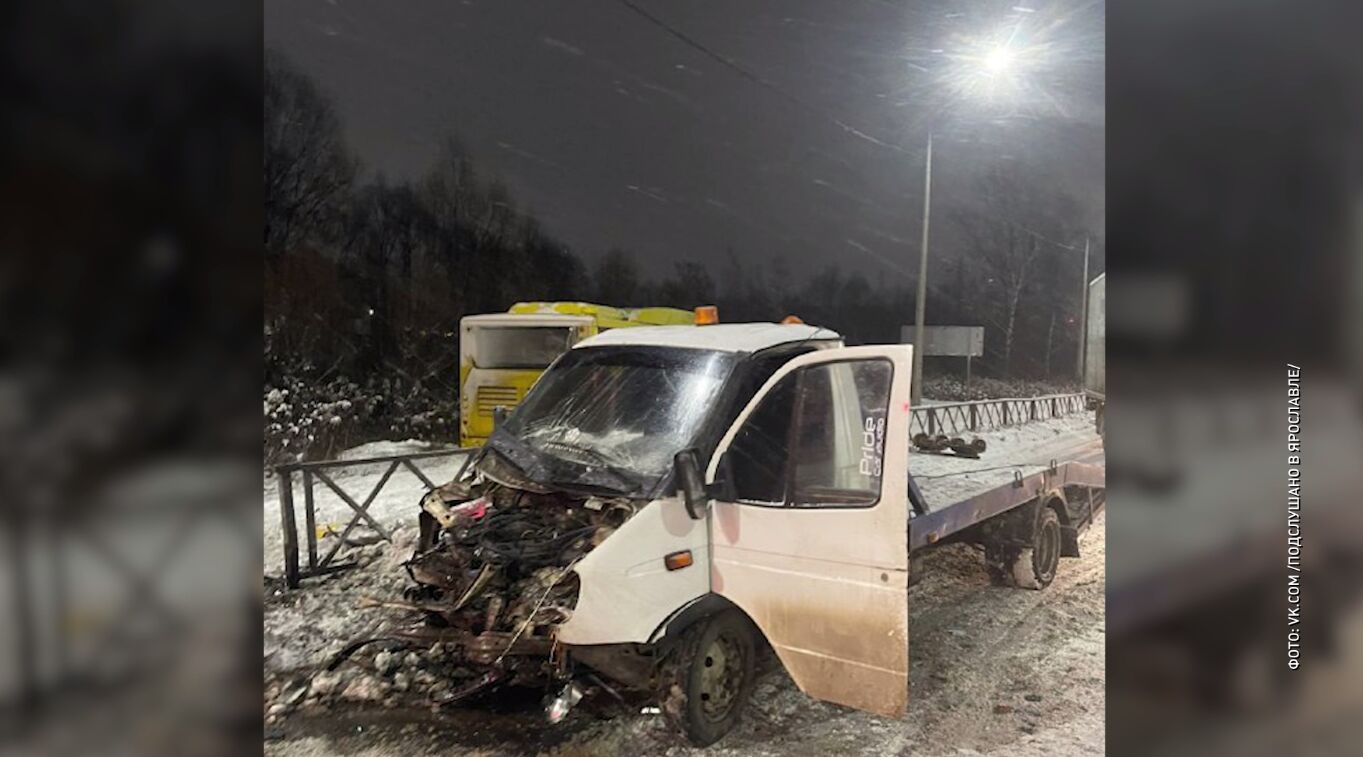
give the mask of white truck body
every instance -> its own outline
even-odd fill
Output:
[[[741,653],[740,682],[715,684],[707,672],[711,652],[695,653],[695,644],[718,644],[716,656],[735,655],[754,632],[768,643],[801,690],[812,697],[891,717],[903,715],[908,699],[908,598],[910,551],[956,540],[994,544],[993,558],[1039,589],[1049,582],[1061,552],[1076,554],[1080,515],[1092,516],[1095,500],[1070,508],[1066,495],[1102,482],[1082,466],[1054,466],[968,500],[931,506],[915,488],[909,472],[912,345],[844,346],[837,333],[804,324],[728,324],[615,329],[582,341],[554,364],[476,459],[473,474],[429,495],[424,507],[442,523],[425,522],[419,557],[462,543],[463,556],[446,551],[413,577],[446,599],[464,596],[442,615],[441,627],[472,626],[455,642],[477,652],[500,648],[492,665],[561,649],[553,678],[572,681],[579,664],[635,686],[663,686],[663,707],[695,744],[710,744],[732,726],[736,715],[710,716],[698,703],[714,684],[740,701],[751,693],[752,652]],[[468,536],[498,518],[559,518],[544,529],[568,556],[517,569],[516,555],[541,555],[516,536],[504,545]],[[502,598],[485,610],[466,603],[480,591],[457,578],[491,570],[510,581],[512,615],[526,620],[494,626]],[[568,574],[574,590],[551,603],[552,620],[532,620]],[[602,515],[614,508],[629,513],[623,521],[602,525]],[[479,512],[457,526],[449,505]],[[1031,559],[1030,544],[1045,544],[1047,559]],[[543,674],[531,664],[507,675]],[[575,700],[565,689],[561,711]]]
[[[856,360],[890,360],[906,393],[897,398],[901,413],[889,419],[884,433],[867,451],[886,450],[881,500],[871,507],[810,509],[716,501],[702,520],[692,520],[677,496],[654,500],[576,566],[582,587],[574,617],[558,629],[560,642],[581,645],[656,641],[664,622],[688,603],[712,592],[729,599],[755,619],[802,690],[820,698],[891,715],[903,710],[907,688],[907,528],[908,381],[911,347],[834,348],[797,357],[772,376],[735,421],[707,467],[707,483],[714,483],[719,460],[737,433],[773,386],[803,367]],[[690,549],[700,570],[666,571],[661,559],[665,554]],[[863,443],[859,428],[853,442]]]
[[[806,367],[870,360],[891,362],[894,380],[886,406],[900,410],[889,414],[882,434],[866,446],[866,453],[885,456],[876,463],[884,470],[879,501],[868,507],[810,509],[716,501],[701,520],[692,520],[678,496],[652,501],[574,567],[582,582],[576,612],[558,631],[559,642],[571,645],[657,642],[666,620],[694,601],[713,592],[743,609],[761,629],[800,688],[811,696],[891,716],[901,715],[907,700],[907,471],[911,346],[889,346],[823,349],[790,360],[765,382],[724,436],[706,468],[706,483],[714,484],[720,457],[773,387]],[[745,324],[738,328],[682,327],[607,332],[579,346],[642,344],[713,349],[719,343],[745,352],[772,345],[775,334],[789,340],[791,325]],[[862,419],[851,425],[846,411],[835,415],[842,444],[863,448]],[[695,567],[668,572],[662,557],[685,549],[692,552]]]

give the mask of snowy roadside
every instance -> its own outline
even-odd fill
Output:
[[[387,528],[415,524],[418,504],[426,489],[424,483],[404,467],[393,474],[367,511]],[[266,471],[263,478],[263,569],[265,574],[279,576],[282,572],[283,537],[277,478],[272,471]],[[355,512],[321,481],[314,481],[314,501],[317,529],[341,532]],[[387,469],[386,463],[335,468],[327,474],[357,502],[362,503]],[[337,459],[356,460],[437,450],[445,446],[411,439],[403,441],[381,441],[364,444],[344,451]],[[463,454],[419,460],[416,464],[432,482],[439,485],[452,479],[464,461]],[[303,490],[301,476],[295,474],[293,485],[294,506],[300,542],[300,551],[305,550]],[[330,545],[324,541],[319,549],[323,555]]]

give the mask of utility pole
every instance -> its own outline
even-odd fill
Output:
[[[1084,255],[1083,274],[1081,285],[1081,311],[1078,326],[1079,330],[1077,364],[1078,379],[1083,382],[1086,356],[1089,274],[1090,238],[1086,236]]]
[[[920,402],[922,395],[925,312],[927,289],[926,285],[929,242],[929,227],[931,196],[932,132],[928,133],[924,178],[924,194],[920,262],[917,289],[911,389],[911,404],[915,406]]]
[[[1052,365],[1053,335],[1055,323],[1055,312],[1052,308],[1047,335],[1044,366],[1044,372],[1048,381],[1052,378],[1052,374],[1051,369]]]

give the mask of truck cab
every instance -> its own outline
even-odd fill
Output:
[[[910,346],[847,347],[830,329],[789,323],[647,327],[613,330],[580,341],[555,361],[457,479],[424,498],[420,544],[409,568],[435,633],[489,671],[483,680],[556,681],[565,687],[557,702],[571,704],[592,676],[657,693],[664,711],[693,744],[710,744],[732,728],[753,685],[755,650],[769,645],[803,691],[817,698],[892,716],[902,714],[907,700],[908,471]]]

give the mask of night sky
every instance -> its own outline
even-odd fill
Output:
[[[953,210],[970,206],[972,177],[993,161],[1021,160],[1046,167],[1049,179],[1076,197],[1088,216],[1077,223],[1101,236],[1104,204],[1103,4],[1067,2],[910,2],[831,0],[663,2],[659,0],[421,0],[268,0],[265,6],[266,42],[316,79],[337,104],[350,143],[367,171],[402,180],[425,174],[446,137],[458,137],[484,172],[500,177],[548,229],[589,261],[613,245],[632,250],[652,274],[691,258],[722,271],[728,248],[745,261],[782,256],[793,271],[833,262],[877,279],[909,281],[916,269],[922,198],[923,144],[929,127],[937,134],[934,161],[933,255],[953,256]],[[962,95],[950,86],[962,55],[1009,35],[1033,56],[1025,83],[988,96]]]

